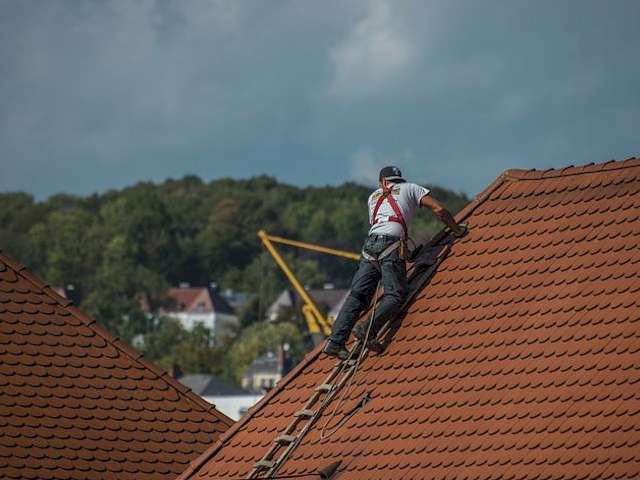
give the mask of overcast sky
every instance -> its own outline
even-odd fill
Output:
[[[243,178],[264,173],[298,185],[340,183],[346,180],[372,181],[383,164],[396,163],[409,178],[475,194],[506,168],[545,168],[640,155],[640,1],[489,0],[393,1],[298,1],[146,0],[82,1],[0,0],[0,191],[25,190],[41,199],[61,191],[82,194],[153,180],[197,174],[208,180],[223,176]]]

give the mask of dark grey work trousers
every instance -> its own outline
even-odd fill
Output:
[[[359,264],[358,269],[353,278],[350,292],[341,309],[333,326],[330,340],[341,345],[345,344],[355,324],[364,310],[368,308],[374,295],[379,280],[382,279],[384,293],[376,309],[369,338],[374,338],[385,323],[399,312],[407,296],[407,278],[405,261],[400,257],[400,251],[397,249],[378,262],[371,262],[363,258]],[[399,241],[398,237],[373,234],[368,237],[363,247],[364,251],[374,258],[394,242]]]

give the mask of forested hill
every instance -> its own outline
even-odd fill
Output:
[[[256,234],[259,228],[281,236],[357,251],[367,231],[367,216],[365,204],[371,188],[351,183],[335,186],[301,188],[281,183],[270,177],[262,176],[244,180],[221,179],[206,183],[194,175],[158,184],[143,183],[121,190],[81,197],[60,194],[38,203],[26,193],[0,193],[0,248],[26,265],[53,286],[74,285],[82,307],[115,333],[127,339],[145,327],[132,319],[140,318],[136,299],[144,293],[154,302],[162,302],[162,294],[168,286],[186,282],[198,286],[216,282],[224,288],[257,293],[271,298],[284,284],[284,279],[265,255]],[[295,252],[288,250],[288,254],[303,281],[311,286],[330,281],[339,285],[347,283],[355,265],[348,260]],[[439,187],[431,187],[434,196],[455,212],[469,201],[465,196]],[[431,215],[421,211],[416,217],[412,231],[414,237],[435,232],[440,226]]]

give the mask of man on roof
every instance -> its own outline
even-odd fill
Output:
[[[398,313],[407,296],[407,278],[405,261],[406,243],[408,236],[408,229],[416,207],[420,206],[430,208],[449,228],[453,234],[459,237],[466,233],[466,228],[456,223],[451,213],[430,195],[429,189],[406,181],[397,167],[389,165],[381,170],[379,176],[380,187],[369,196],[368,202],[370,229],[362,250],[362,257],[358,269],[353,278],[350,292],[341,309],[332,328],[332,332],[324,347],[323,352],[343,360],[347,359],[351,353],[344,347],[353,328],[354,336],[362,342],[367,338],[367,346],[371,349],[379,349],[379,345],[375,340],[381,327]],[[375,314],[370,327],[359,324],[354,328],[355,323],[370,303],[380,280],[384,288],[384,293],[375,310]]]

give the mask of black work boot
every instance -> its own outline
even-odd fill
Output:
[[[334,342],[328,338],[322,351],[326,354],[337,358],[343,361],[349,358],[350,353],[345,347],[345,346]]]

